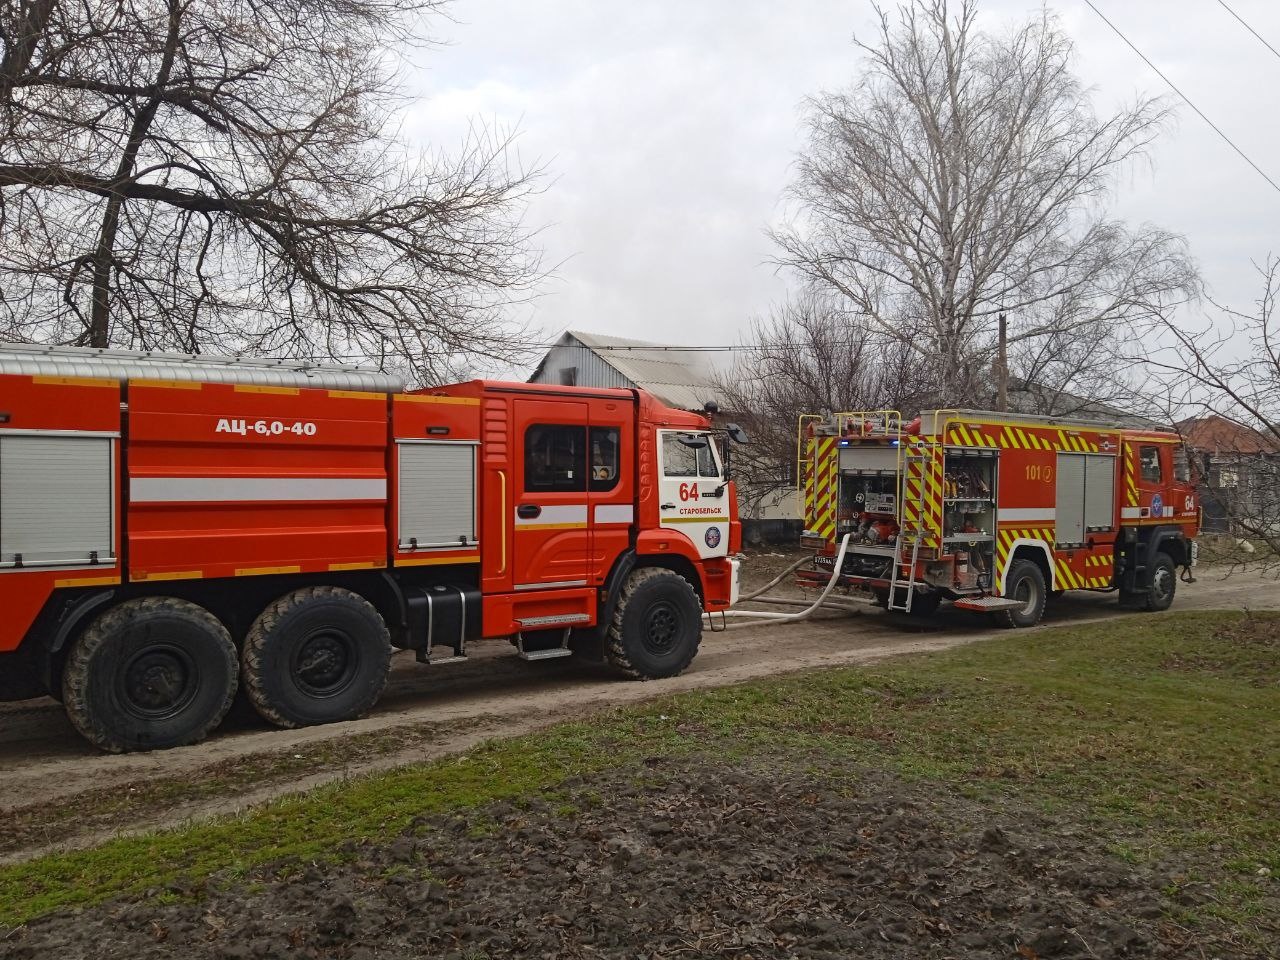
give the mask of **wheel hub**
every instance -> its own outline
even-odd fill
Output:
[[[652,605],[647,613],[645,627],[645,645],[651,653],[662,654],[669,652],[675,645],[680,634],[681,620],[679,613],[672,604],[662,601]]]
[[[122,704],[130,713],[147,720],[163,719],[179,712],[191,699],[197,686],[194,665],[186,654],[177,648],[166,645],[157,645],[141,651],[125,664],[121,677],[120,691]]]
[[[345,687],[352,675],[354,662],[348,638],[334,633],[323,632],[312,636],[300,645],[295,663],[295,675],[300,685],[313,695],[330,695]]]

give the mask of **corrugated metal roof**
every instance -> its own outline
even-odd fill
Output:
[[[404,386],[401,377],[355,366],[310,364],[301,362],[250,358],[6,343],[0,345],[0,373],[12,374],[128,380],[143,379],[301,387],[378,392],[401,391]]]
[[[578,331],[568,331],[567,336],[571,336],[595,352],[608,364],[621,373],[635,385],[649,391],[668,406],[678,409],[701,411],[708,400],[717,400],[717,392],[712,381],[711,371],[696,354],[665,349],[660,344]]]

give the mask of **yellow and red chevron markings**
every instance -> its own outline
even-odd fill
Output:
[[[1082,574],[1072,566],[1070,554],[1059,554],[1054,549],[1054,529],[1047,527],[1009,527],[998,530],[996,549],[998,579],[1002,578],[1015,542],[1019,540],[1043,541],[1054,558],[1055,582],[1052,586],[1056,589],[1103,589],[1111,586],[1114,567],[1114,557],[1110,554],[1091,554],[1084,558],[1086,573]]]
[[[838,450],[836,437],[813,437],[808,439],[806,446],[809,457],[805,475],[804,496],[804,509],[805,529],[812,531],[827,540],[834,540],[836,533]]]
[[[948,442],[954,445],[1007,449],[1046,450],[1061,450],[1081,452],[1099,452],[1100,448],[1097,440],[1063,430],[1032,430],[1014,425],[982,424],[969,424],[956,422],[948,425]]]
[[[1138,489],[1136,485],[1136,479],[1138,472],[1137,452],[1135,447],[1127,441],[1124,446],[1124,452],[1125,462],[1124,471],[1126,487],[1126,506],[1134,507],[1138,506],[1140,501]]]
[[[943,466],[940,446],[915,447],[907,452],[905,470],[905,489],[902,507],[902,535],[909,541],[917,538],[923,547],[940,547],[943,515]]]

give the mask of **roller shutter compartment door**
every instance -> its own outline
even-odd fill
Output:
[[[398,478],[398,541],[401,549],[412,549],[415,540],[417,548],[471,545],[476,544],[475,501],[475,444],[463,442],[402,442],[398,444],[399,469]]]
[[[1058,544],[1083,543],[1085,538],[1085,504],[1086,454],[1059,453],[1057,457],[1056,490],[1056,528],[1055,539]]]
[[[0,436],[0,564],[5,566],[26,565],[53,566],[113,561],[113,496],[112,439],[101,437],[33,436]]]
[[[1087,460],[1086,471],[1084,524],[1088,530],[1109,530],[1113,528],[1115,504],[1115,460],[1114,456],[1090,455]]]

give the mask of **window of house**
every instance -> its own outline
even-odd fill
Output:
[[[559,370],[559,381],[560,385],[569,386],[577,386],[577,367],[566,367]]]
[[[1140,469],[1141,480],[1145,482],[1158,483],[1162,481],[1159,451],[1159,446],[1142,446],[1139,451]]]
[[[585,492],[587,488],[587,428],[583,426],[536,424],[528,427],[525,433],[524,448],[525,488],[526,492]]]
[[[620,458],[619,429],[612,427],[591,427],[590,432],[590,443],[591,465],[590,490],[594,492],[602,492],[610,490],[617,486],[620,473]]]
[[[670,477],[686,477],[719,478],[720,473],[716,458],[712,439],[706,435],[692,434],[666,433],[663,437],[663,467],[664,475]]]

